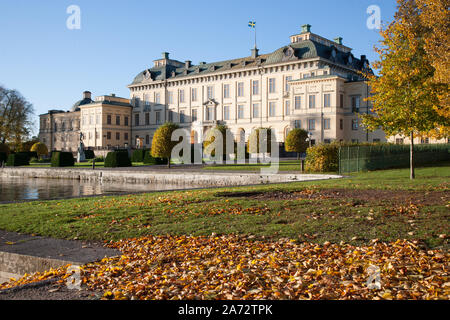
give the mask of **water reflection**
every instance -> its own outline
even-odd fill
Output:
[[[16,177],[18,178],[0,178],[0,202],[4,202],[20,200],[44,200],[96,195],[115,194],[127,192],[140,192],[166,190],[179,189],[183,189],[187,187],[165,184],[135,184],[105,183],[84,181],[72,180],[42,179],[30,179]]]

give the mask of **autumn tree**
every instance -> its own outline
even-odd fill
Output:
[[[420,10],[420,21],[426,29],[427,33],[424,39],[424,45],[428,60],[435,69],[433,80],[435,84],[446,85],[446,90],[442,90],[438,97],[440,103],[434,107],[438,113],[446,117],[450,117],[450,96],[448,88],[450,81],[450,18],[450,0],[415,0]],[[449,128],[442,128],[443,133],[449,134]]]
[[[291,130],[287,136],[285,142],[285,150],[288,152],[295,152],[298,154],[306,152],[307,149],[309,145],[308,140],[307,142],[308,137],[308,133],[306,130],[298,128],[294,128],[296,129]]]
[[[394,21],[381,31],[381,46],[374,49],[379,55],[379,61],[375,61],[374,68],[379,71],[379,76],[367,74],[371,91],[369,99],[373,105],[373,114],[363,115],[363,122],[369,130],[383,129],[388,136],[398,135],[409,136],[411,141],[410,152],[410,178],[414,180],[414,137],[427,134],[439,127],[445,127],[449,125],[449,118],[441,115],[437,111],[439,104],[439,94],[445,88],[440,84],[436,84],[433,80],[435,69],[430,62],[425,49],[425,42],[427,30],[421,22],[420,12],[414,0],[398,0],[398,10],[395,15]]]
[[[44,143],[38,142],[33,145],[30,150],[32,152],[36,152],[39,158],[43,158],[41,157],[48,154],[48,149],[46,145]]]
[[[229,130],[227,126],[225,125],[217,125],[213,128],[217,130],[222,134],[222,139],[223,144],[222,149],[223,147],[223,155],[225,159],[227,156],[227,152],[226,148],[227,142],[227,131]],[[206,150],[209,145],[213,143],[214,143],[215,139],[213,130],[208,130],[208,131],[203,142],[203,149]],[[215,150],[213,150],[212,149],[211,156],[215,156]]]
[[[247,152],[250,153],[261,153],[265,150],[265,153],[271,153],[271,128],[261,128],[263,127],[259,128],[253,129],[249,137],[247,147]],[[263,145],[266,145],[264,149],[260,144],[260,134],[261,136],[263,130],[266,130],[266,134],[262,136],[262,141]]]
[[[19,149],[23,141],[28,137],[31,130],[32,122],[31,118],[33,114],[33,107],[20,93],[15,90],[10,90],[0,86],[0,143],[7,143],[14,147],[14,149]]]
[[[168,160],[168,166],[170,169],[171,154],[174,147],[179,141],[172,141],[172,134],[176,129],[180,129],[178,125],[173,123],[167,122],[158,128],[155,133],[153,137],[151,151],[151,155],[156,158],[164,158]]]

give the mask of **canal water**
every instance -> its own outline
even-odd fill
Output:
[[[94,182],[64,179],[45,179],[13,178],[0,178],[0,203],[27,200],[43,200],[69,198],[76,197],[102,195],[109,195],[126,193],[158,191],[180,189],[186,189],[186,186],[163,184],[130,184]]]

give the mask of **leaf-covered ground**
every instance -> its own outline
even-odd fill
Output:
[[[151,236],[114,242],[108,245],[123,251],[120,257],[106,259],[82,267],[82,278],[83,286],[103,294],[103,299],[316,299],[450,299],[449,269],[450,265],[450,254],[441,250],[424,250],[415,242],[400,240],[390,243],[384,243],[374,240],[368,246],[355,246],[343,243],[339,244],[325,243],[321,245],[310,243],[300,243],[287,239],[272,241],[256,240],[251,237],[233,235],[219,236],[214,235],[207,237],[183,236]],[[54,277],[61,277],[61,286],[67,279],[66,269],[62,268],[42,274],[29,275],[0,287],[4,288]],[[376,283],[375,278],[367,282],[374,270],[380,268],[380,289],[367,286]]]

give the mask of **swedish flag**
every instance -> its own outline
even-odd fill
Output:
[[[255,28],[256,24],[256,22],[254,21],[249,21],[248,26],[252,28]]]

